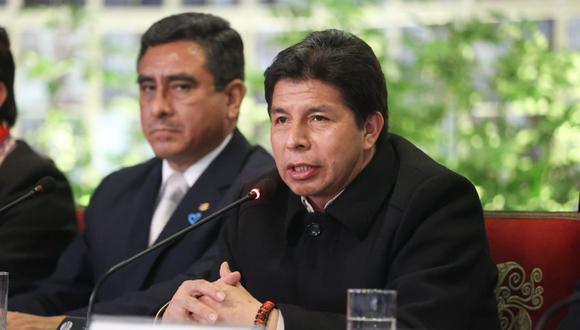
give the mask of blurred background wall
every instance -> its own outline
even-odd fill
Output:
[[[469,178],[476,185],[485,209],[572,211],[577,209],[580,189],[580,1],[574,0],[245,0],[0,0],[0,22],[9,32],[17,62],[16,91],[20,114],[14,135],[25,139],[41,152],[53,158],[73,184],[77,202],[84,205],[103,176],[120,167],[137,163],[153,155],[140,132],[135,60],[137,55],[140,34],[155,21],[170,14],[186,11],[209,12],[225,18],[240,32],[245,43],[249,94],[244,102],[239,127],[252,141],[269,148],[269,123],[263,98],[262,73],[278,51],[303,37],[308,31],[329,28],[346,29],[364,38],[381,58],[388,83],[391,131],[406,136],[439,161]]]

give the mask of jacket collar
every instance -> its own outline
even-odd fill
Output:
[[[372,160],[332,203],[324,211],[342,224],[361,239],[365,236],[384,202],[389,198],[396,180],[398,169],[398,159],[389,138],[377,146],[376,152]],[[302,218],[307,211],[298,196],[290,192],[285,218],[286,228],[288,230],[297,217]]]

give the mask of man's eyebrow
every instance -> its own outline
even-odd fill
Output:
[[[151,77],[150,76],[138,75],[137,79],[137,83],[140,84],[147,82],[151,82],[155,80]]]
[[[181,74],[176,74],[167,76],[166,80],[170,82],[175,81],[181,81],[188,82],[192,84],[198,84],[198,80],[193,77],[192,75],[183,73],[179,73]]]
[[[196,79],[192,76],[188,74],[182,73],[178,74],[168,75],[165,79],[170,82],[175,81],[183,81],[188,82],[192,84],[198,84],[198,80]],[[144,75],[139,75],[137,79],[137,83],[140,84],[147,82],[154,82],[155,80],[153,77]]]
[[[319,105],[321,106],[315,106],[311,107],[306,110],[305,114],[308,115],[315,113],[323,113],[328,112],[329,109],[324,105]],[[275,107],[270,110],[270,114],[286,114],[287,112],[284,108],[280,107]]]
[[[328,112],[328,110],[327,106],[323,105],[318,105],[320,106],[315,106],[311,107],[306,110],[306,114],[309,115],[315,113],[323,113]]]
[[[282,108],[280,107],[275,107],[270,110],[270,114],[283,114],[287,112]]]

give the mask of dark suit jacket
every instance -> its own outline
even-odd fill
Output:
[[[40,194],[23,201],[0,214],[0,270],[10,272],[9,288],[11,295],[30,290],[33,282],[51,274],[61,253],[74,237],[77,231],[74,202],[69,184],[63,174],[57,169],[52,161],[37,154],[24,141],[17,141],[16,147],[0,166],[0,206],[3,206],[31,190],[41,177],[52,176],[57,182],[56,188],[52,191],[45,194]]]
[[[236,217],[227,222],[220,240],[223,254],[218,260],[229,260],[232,270],[240,270],[244,287],[260,301],[269,300],[276,302],[283,315],[286,330],[327,329],[345,329],[346,294],[347,288],[385,288],[398,290],[398,319],[400,328],[454,330],[490,330],[499,328],[494,289],[497,277],[496,267],[489,255],[480,202],[473,186],[468,180],[438,164],[406,140],[392,134],[389,140],[382,142],[370,163],[323,213],[307,214],[299,198],[289,190],[276,173],[272,174],[276,189],[262,199],[242,205]],[[316,222],[321,230],[320,236],[311,236],[307,227]]]
[[[64,314],[82,315],[84,310],[72,311],[86,306],[91,291],[96,281],[112,266],[146,248],[151,220],[161,181],[161,159],[153,159],[139,165],[118,171],[105,178],[95,192],[85,213],[86,231],[74,241],[59,261],[58,270],[48,279],[40,283],[34,292],[11,299],[8,309],[44,315]],[[122,314],[152,314],[159,304],[172,295],[180,282],[176,277],[191,267],[207,267],[207,262],[214,260],[213,247],[222,223],[222,219],[216,219],[191,232],[176,243],[151,253],[108,278],[101,288],[95,311],[99,313]],[[243,184],[272,168],[273,163],[270,155],[260,147],[251,147],[242,135],[236,130],[232,139],[190,189],[170,219],[157,240],[161,240],[189,225],[188,219],[190,214],[198,212],[202,203],[209,203],[209,208],[202,212],[205,217],[236,198]],[[163,287],[161,291],[146,291],[154,284]]]

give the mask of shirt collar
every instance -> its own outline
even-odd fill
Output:
[[[300,199],[302,204],[306,209],[308,213],[314,213],[315,211],[314,207],[312,205],[308,199],[308,198],[304,196],[300,196]],[[338,193],[324,205],[324,209],[325,209],[340,196],[344,189]]]
[[[192,187],[199,178],[203,173],[209,166],[214,159],[220,154],[232,138],[233,134],[231,132],[222,142],[221,144],[208,153],[203,157],[189,167],[183,172],[188,188]],[[162,167],[162,186],[164,186],[167,180],[171,175],[177,171],[172,168],[167,160],[163,158]]]

